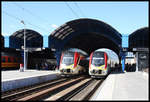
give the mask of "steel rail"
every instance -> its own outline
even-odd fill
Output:
[[[68,100],[71,101],[78,101],[85,100],[89,100],[92,95],[93,95],[96,90],[100,85],[103,81],[104,80],[95,80],[92,82],[84,89],[76,95],[70,99]]]
[[[41,100],[43,98],[49,96],[47,95],[52,95],[53,94],[57,91],[58,93],[58,91],[64,89],[62,88],[66,86],[67,88],[70,84],[74,84],[84,79],[86,77],[78,77],[80,78],[73,79],[60,84],[54,86],[49,88],[42,91],[37,92],[31,95],[29,95],[20,99],[18,99],[18,101],[22,101],[33,100]]]
[[[2,93],[2,95],[1,99],[4,100],[14,100],[19,97],[23,96],[25,94],[30,93],[34,91],[43,89],[47,87],[51,87],[56,84],[58,84],[64,82],[68,80],[71,80],[72,78],[71,76],[71,78],[67,78],[63,79],[63,77],[61,77],[56,79],[55,79],[45,82],[38,84],[36,84],[29,86],[24,87],[9,91],[5,92]],[[72,77],[74,78],[76,77]]]
[[[64,90],[46,99],[46,101],[52,101],[59,100],[63,100],[61,98],[68,94],[72,91],[73,91],[77,88],[86,83],[92,80],[93,79],[86,79],[82,81]]]

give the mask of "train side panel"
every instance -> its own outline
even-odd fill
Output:
[[[7,53],[9,52],[2,52],[1,55],[1,68],[4,69],[14,69],[18,68],[19,70],[20,65],[22,62],[22,57],[16,54],[16,55],[13,53],[9,53],[11,52]]]

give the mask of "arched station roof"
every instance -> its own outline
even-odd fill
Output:
[[[129,49],[136,48],[149,48],[149,31],[148,33],[149,29],[148,27],[144,27],[142,28],[141,28],[135,31],[129,35]]]
[[[62,48],[77,48],[82,50],[88,53],[89,54],[93,51],[100,48],[106,48],[110,49],[114,51],[115,51],[118,55],[120,50],[122,39],[122,38],[121,34],[109,25],[101,21],[93,19],[83,18],[82,19],[78,19],[67,22],[58,28],[49,35],[49,48],[53,48],[57,49]]]
[[[1,35],[1,48],[4,48],[4,36]]]
[[[34,48],[39,47],[43,47],[43,36],[37,32],[33,30],[27,29],[25,29],[26,41],[26,47],[33,47]],[[20,49],[22,45],[23,47],[24,45],[24,29],[20,29],[22,30],[19,30],[13,33],[9,38],[9,47],[11,48],[15,48]]]

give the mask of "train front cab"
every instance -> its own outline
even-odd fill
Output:
[[[76,52],[70,52],[66,53],[62,53],[60,63],[60,67],[59,68],[60,74],[65,75],[74,75],[82,73],[84,70],[84,68],[83,67],[79,65],[81,58],[80,54]]]
[[[109,69],[107,65],[108,59],[107,53],[103,52],[92,52],[90,56],[89,65],[89,75],[91,75],[91,77],[96,78],[98,77],[103,78],[107,76],[109,72]]]

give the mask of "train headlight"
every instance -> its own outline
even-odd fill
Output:
[[[102,65],[101,68],[104,69],[105,67],[105,65]]]
[[[93,73],[92,69],[90,72],[91,73]]]
[[[73,70],[70,70],[71,73],[73,73]]]
[[[103,70],[102,73],[105,74],[107,73],[106,70]]]
[[[74,69],[74,65],[70,65],[69,68],[73,70]]]

